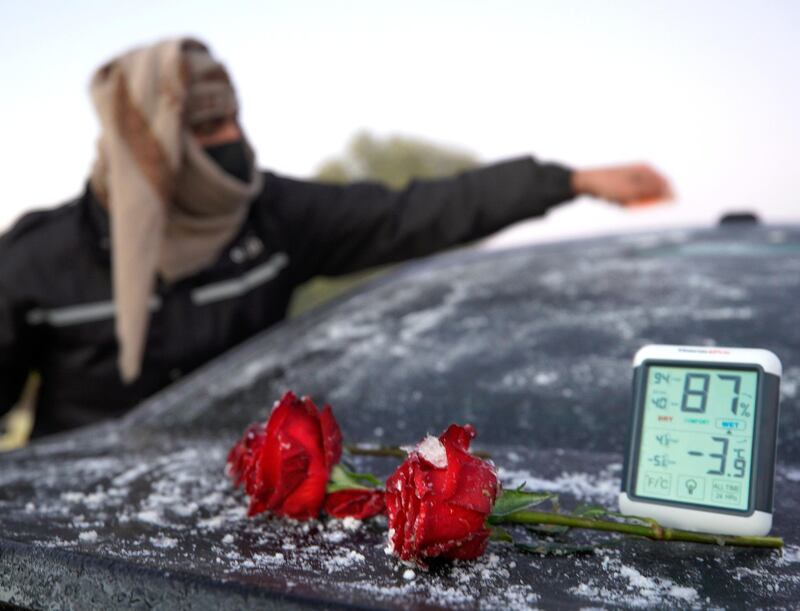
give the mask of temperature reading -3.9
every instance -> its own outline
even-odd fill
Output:
[[[644,409],[636,486],[636,493],[645,497],[670,500],[677,499],[684,503],[738,510],[747,509],[754,434],[754,410],[758,381],[758,371],[650,365],[647,370]]]
[[[773,494],[782,365],[776,354],[763,348],[650,344],[639,349],[633,357],[633,394],[619,501],[621,514],[653,519],[663,526],[708,533],[762,535],[770,532],[773,515]]]

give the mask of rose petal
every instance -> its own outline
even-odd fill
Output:
[[[494,469],[486,462],[471,456],[461,466],[456,486],[448,499],[448,504],[462,507],[485,514],[491,513],[498,492],[496,475]]]
[[[271,509],[274,513],[300,520],[312,519],[318,516],[324,503],[325,495],[325,488],[327,481],[327,476],[309,475],[286,499],[281,506]]]
[[[426,557],[432,557],[443,556],[452,559],[469,560],[474,559],[483,554],[488,543],[490,532],[485,529],[479,529],[471,533],[462,539],[458,540],[453,540],[428,546],[423,551]]]
[[[276,434],[283,426],[285,419],[299,406],[300,402],[292,391],[287,391],[272,410],[265,428],[265,434],[267,438],[273,438]]]
[[[440,437],[440,441],[447,445],[457,448],[465,452],[469,451],[470,442],[476,435],[474,427],[468,424],[463,426],[452,424],[448,428]]]
[[[465,463],[471,460],[476,460],[469,454],[465,452],[459,447],[456,447],[448,442],[444,444],[447,455],[448,465],[447,469],[433,473],[431,478],[435,491],[443,500],[447,500],[456,492],[461,480],[461,472]]]
[[[330,406],[326,404],[320,413],[319,420],[321,427],[321,433],[326,463],[329,469],[340,461],[342,450],[342,436],[341,431]]]
[[[484,528],[485,514],[445,503],[435,503],[431,509],[429,515],[429,521],[428,536],[419,542],[421,546],[450,541],[459,541],[471,533]]]
[[[234,482],[234,486],[237,487],[244,483],[249,476],[253,465],[254,448],[258,446],[263,440],[263,427],[257,423],[253,423],[246,430],[242,437],[231,449],[227,458],[227,463],[230,475]]]
[[[278,509],[277,513],[281,513],[279,509],[286,499],[300,487],[308,477],[311,458],[305,446],[293,438],[289,433],[282,431],[277,434],[277,455],[268,466],[272,468],[275,464],[280,465],[280,471],[277,477],[272,481],[273,485],[269,498],[267,508],[274,511]]]
[[[356,489],[346,489],[329,494],[325,500],[324,509],[330,515],[337,518],[353,517],[359,519],[366,519],[382,513],[385,509],[384,490]]]

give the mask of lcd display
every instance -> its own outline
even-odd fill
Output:
[[[759,374],[757,370],[749,369],[686,367],[651,365],[647,368],[635,494],[642,497],[745,512],[749,506],[751,470],[753,452],[756,402]]]

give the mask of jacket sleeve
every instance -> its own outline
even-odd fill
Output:
[[[550,208],[573,197],[570,169],[554,164],[541,164],[527,157],[480,168],[448,178],[413,182],[403,190],[395,191],[376,183],[360,183],[337,185],[303,182],[273,177],[268,189],[288,232],[290,256],[299,283],[315,275],[338,275],[373,266],[426,255],[439,250],[483,237],[519,220],[542,215]]]

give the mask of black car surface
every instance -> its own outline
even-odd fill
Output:
[[[619,607],[689,608],[796,607],[800,598],[800,425],[797,396],[800,372],[800,227],[737,225],[571,241],[498,252],[462,252],[412,264],[362,289],[262,334],[152,398],[122,420],[46,439],[0,457],[0,600],[27,608],[283,608],[300,607],[473,608],[554,608]],[[385,521],[326,520],[303,523],[246,514],[246,500],[225,475],[225,454],[249,422],[264,419],[273,403],[287,388],[333,406],[347,442],[408,445],[453,423],[472,423],[479,433],[473,448],[491,452],[504,485],[556,492],[567,509],[586,502],[616,508],[628,418],[633,353],[647,343],[761,347],[775,351],[784,364],[773,531],[787,542],[783,552],[645,540],[592,533],[571,533],[572,540],[599,544],[594,554],[531,556],[498,541],[478,560],[412,571],[385,553]],[[386,477],[398,462],[394,459],[357,457],[355,465]]]

